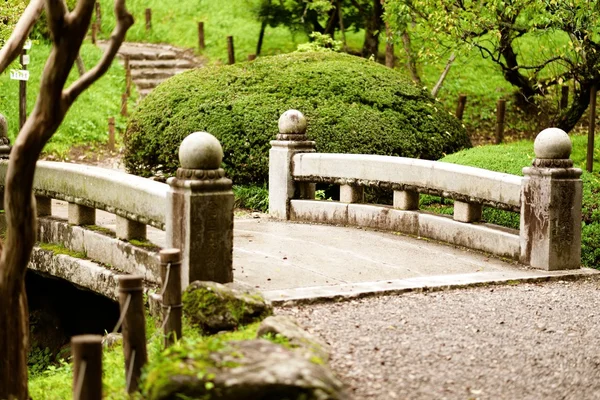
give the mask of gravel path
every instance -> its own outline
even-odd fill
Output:
[[[332,348],[331,366],[355,393],[356,399],[600,399],[600,278],[588,278],[579,281],[509,286],[495,286],[454,291],[375,297],[341,303],[325,304],[277,309],[277,313],[291,315],[312,332],[325,338]]]

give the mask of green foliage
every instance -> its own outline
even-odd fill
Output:
[[[145,98],[131,118],[124,140],[126,150],[124,160],[129,172],[147,177],[160,171],[170,175],[178,168],[177,149],[184,137],[195,131],[208,131],[220,139],[224,152],[224,168],[236,184],[263,183],[267,181],[270,143],[277,133],[277,121],[283,112],[292,108],[300,110],[306,115],[309,124],[307,135],[316,142],[318,152],[396,155],[417,158],[435,159],[471,145],[469,139],[458,121],[430,98],[428,94],[404,80],[399,73],[375,63],[357,57],[331,52],[315,52],[262,58],[250,63],[241,63],[230,66],[205,68],[177,75],[161,85]]]
[[[267,212],[268,210],[269,201],[268,197],[269,195],[267,185],[249,185],[245,186],[239,185],[234,185],[233,190],[235,197],[235,207],[240,208],[263,212]]]
[[[600,82],[600,7],[599,3],[586,0],[566,0],[544,1],[517,0],[508,2],[503,0],[487,0],[476,2],[469,2],[449,0],[387,0],[386,5],[386,18],[399,33],[404,32],[408,27],[408,23],[414,20],[428,28],[421,31],[429,34],[427,39],[436,43],[438,47],[450,48],[463,54],[475,49],[485,58],[490,60],[500,68],[506,81],[519,90],[519,100],[523,106],[547,95],[551,87],[562,84],[572,79],[579,84],[570,108],[556,116],[555,124],[568,131],[573,128],[587,107],[590,89]],[[522,51],[522,47],[529,47],[533,44],[537,51]],[[437,46],[427,46],[429,51]]]
[[[26,1],[20,0],[12,0],[10,1],[0,1],[0,49],[4,44],[7,39],[8,39],[26,6]]]
[[[314,32],[309,35],[313,40],[308,43],[304,43],[299,45],[297,51],[300,52],[326,52],[330,51],[339,52],[342,48],[342,42],[335,40],[329,35],[322,34],[317,32]]]
[[[472,166],[517,175],[522,175],[522,168],[530,166],[534,157],[532,141],[522,141],[516,143],[493,146],[486,146],[465,150],[445,157],[441,161]],[[600,179],[597,173],[584,172],[582,176],[583,186],[582,221],[583,226],[582,233],[582,264],[587,267],[600,268]],[[519,227],[519,215],[515,213],[485,208],[483,218],[488,222],[516,229]],[[577,167],[584,169],[586,161],[586,149],[587,137],[580,135],[571,136],[573,144],[573,150],[571,157]],[[600,167],[597,156],[594,163],[594,170],[598,171]]]
[[[67,114],[63,122],[44,149],[44,153],[52,153],[65,157],[73,146],[84,145],[88,146],[94,143],[105,143],[108,138],[108,128],[107,119],[112,116],[116,117],[116,127],[118,131],[123,130],[125,126],[125,118],[120,116],[121,95],[125,88],[125,73],[123,68],[118,62],[114,62],[105,75],[97,81],[94,85],[79,96]],[[0,113],[7,118],[10,138],[13,143],[18,132],[19,110],[19,81],[10,80],[8,72],[0,76]],[[31,58],[31,63],[28,67],[31,73],[27,88],[27,98],[28,114],[33,109],[39,91],[40,81],[43,69],[50,52],[50,46],[44,42],[34,43],[30,52]],[[80,53],[87,69],[91,68],[99,61],[102,54],[101,50],[89,44],[84,44]],[[69,76],[68,85],[80,76],[75,67]],[[11,68],[19,68],[18,63],[14,63]],[[130,101],[135,101],[135,97],[131,97]]]

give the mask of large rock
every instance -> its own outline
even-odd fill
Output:
[[[183,306],[184,312],[190,319],[191,323],[198,326],[204,333],[215,333],[221,331],[236,329],[239,325],[245,325],[262,319],[272,314],[272,306],[264,299],[260,293],[240,290],[219,283],[195,281],[189,285],[183,295]]]
[[[167,359],[148,373],[144,388],[145,398],[156,400],[183,398],[219,399],[224,400],[257,400],[261,399],[316,400],[350,399],[341,382],[324,366],[312,362],[280,345],[261,339],[256,340],[226,343],[219,350],[202,352],[197,349],[184,349],[180,348],[167,352]]]
[[[286,346],[301,354],[306,358],[315,362],[325,363],[329,361],[330,349],[327,343],[311,334],[298,325],[298,324],[293,318],[285,316],[270,316],[263,321],[259,327],[257,333],[257,337],[271,336],[274,340],[282,340]]]

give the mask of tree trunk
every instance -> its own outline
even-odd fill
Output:
[[[580,84],[580,89],[574,96],[571,106],[563,114],[562,112],[555,122],[555,125],[566,132],[570,132],[577,124],[589,106],[590,98],[590,94],[593,86],[593,82],[585,82]]]
[[[265,32],[267,24],[266,20],[265,22],[264,20],[261,25],[261,27],[258,40],[256,51],[256,56],[260,56],[262,48],[264,37]]]
[[[405,51],[407,56],[407,67],[411,75],[413,82],[419,86],[423,86],[421,80],[417,67],[416,62],[412,49],[410,36],[407,30],[405,30],[402,35],[403,45]]]
[[[343,12],[341,4],[341,0],[337,0],[336,6],[338,11],[339,23],[340,30],[342,35],[343,49],[343,51],[347,51],[347,43],[344,24],[343,19]]]
[[[377,58],[379,45],[379,38],[382,22],[383,8],[380,0],[373,0],[373,7],[365,25],[365,37],[362,52],[363,57],[367,58],[373,55]]]

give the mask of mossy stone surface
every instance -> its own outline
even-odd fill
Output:
[[[240,290],[214,282],[205,282],[197,281],[190,284],[183,295],[183,308],[185,315],[189,318],[191,323],[206,333],[215,333],[220,331],[233,330],[240,326],[261,320],[272,314],[272,307],[269,302],[265,301],[260,293]]]
[[[160,400],[183,398],[232,400],[286,399],[291,400],[323,400],[350,399],[342,383],[325,367],[311,362],[282,346],[263,339],[246,341],[222,343],[215,349],[205,343],[198,347],[198,343],[191,347],[185,342],[166,350],[162,360],[148,374],[144,386],[145,399]]]
[[[268,155],[271,140],[275,139],[281,114],[290,109],[300,110],[308,120],[307,136],[315,141],[317,152],[391,155],[427,159],[436,159],[472,145],[461,123],[423,90],[404,78],[400,73],[371,61],[350,55],[330,52],[313,53],[297,53],[261,58],[250,63],[208,67],[179,74],[160,85],[143,100],[130,119],[124,139],[125,149],[124,161],[128,170],[136,175],[151,176],[160,172],[171,176],[179,166],[178,149],[184,138],[193,132],[202,131],[209,132],[221,142],[224,153],[223,165],[229,177],[237,184],[263,183],[268,181]]]

